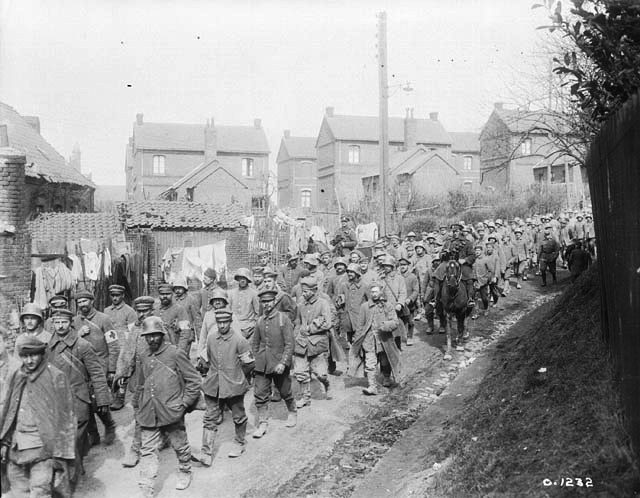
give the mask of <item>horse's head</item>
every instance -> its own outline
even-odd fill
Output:
[[[461,274],[461,267],[459,263],[455,260],[451,260],[447,262],[445,276],[445,281],[447,286],[453,287],[457,287],[459,283]]]

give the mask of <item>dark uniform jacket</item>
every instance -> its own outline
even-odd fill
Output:
[[[162,319],[165,327],[169,332],[171,343],[177,346],[185,352],[188,346],[193,340],[194,335],[192,329],[193,324],[190,322],[186,309],[181,305],[173,302],[167,307],[160,306],[155,314]]]
[[[473,264],[476,258],[472,243],[464,237],[457,237],[450,240],[445,247],[451,258],[456,260],[463,259],[465,260],[461,267],[462,280],[469,280],[473,279]]]
[[[552,237],[548,238],[550,239],[543,240],[540,244],[538,248],[538,259],[549,262],[554,261],[558,258],[559,252],[561,248],[558,242]]]
[[[64,336],[54,334],[49,345],[50,349],[49,361],[67,376],[73,393],[75,397],[75,413],[78,421],[88,420],[89,414],[89,407],[91,403],[90,391],[92,387],[97,406],[105,406],[111,404],[111,394],[107,384],[104,369],[95,351],[89,342],[79,337],[76,331],[72,329]]]
[[[20,411],[21,400],[27,398],[22,395],[27,394],[37,427],[38,433],[43,444],[43,457],[73,460],[75,455],[76,424],[74,414],[74,398],[66,375],[45,359],[34,373],[28,373],[21,368],[13,373],[9,380],[8,393],[9,397],[3,411],[0,415],[0,439],[4,445],[10,445]]]
[[[260,373],[271,374],[276,366],[281,363],[288,368],[291,364],[293,349],[293,324],[286,314],[274,309],[266,316],[262,315],[257,321],[255,330],[251,343],[253,354],[255,358],[255,371]]]
[[[156,353],[148,350],[140,356],[140,369],[137,380],[140,393],[139,408],[136,414],[137,420],[142,427],[161,427],[180,421],[184,415],[186,409],[198,401],[200,394],[200,376],[184,352],[171,344],[164,343]]]

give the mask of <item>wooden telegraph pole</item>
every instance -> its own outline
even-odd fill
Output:
[[[386,219],[388,195],[388,180],[387,176],[389,153],[388,124],[388,95],[387,72],[387,17],[385,11],[378,13],[378,58],[379,80],[379,147],[380,165],[379,178],[380,200],[380,221],[379,232],[381,236],[387,235],[387,226]]]

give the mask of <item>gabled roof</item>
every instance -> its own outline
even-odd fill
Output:
[[[34,220],[27,223],[29,231],[33,241],[79,240],[81,238],[94,239],[109,238],[123,230],[116,213],[98,212],[100,213],[42,213]]]
[[[7,125],[8,145],[26,154],[27,165],[25,172],[26,176],[41,179],[53,183],[66,183],[95,188],[93,182],[84,176],[65,161],[64,157],[55,150],[29,122],[34,122],[33,116],[26,119],[10,106],[0,102],[0,125]]]
[[[433,161],[440,161],[453,170],[457,174],[459,173],[454,166],[437,151],[431,151],[423,147],[417,147],[404,151],[399,151],[392,155],[390,159],[390,174],[393,176],[404,174],[412,174],[425,165]]]
[[[205,124],[158,123],[144,122],[143,124],[134,123],[133,130],[134,144],[137,149],[169,150],[204,152],[204,134]],[[216,125],[217,145],[217,150],[221,152],[234,153],[245,153],[268,154],[269,150],[267,139],[263,127],[258,128],[254,126],[222,126]]]
[[[325,116],[323,123],[326,123],[333,137],[338,140],[379,142],[379,117],[335,115],[333,116]],[[417,131],[416,136],[418,144],[452,144],[452,139],[439,121],[430,119],[415,119]],[[389,142],[404,143],[404,118],[392,117],[389,120]]]
[[[461,152],[480,152],[480,134],[471,132],[449,132],[450,135],[453,141],[451,149],[452,153]]]
[[[202,163],[196,167],[164,191],[159,194],[159,198],[171,190],[177,190],[181,188],[185,189],[194,187],[219,170],[223,171],[231,177],[245,189],[249,188],[246,183],[239,179],[225,168],[219,165],[218,160],[214,160],[208,163]]]
[[[153,200],[155,201],[137,201],[121,203],[118,207],[120,216],[127,228],[176,229],[209,229],[218,230],[238,228],[245,225],[243,221],[245,217],[242,207],[238,204],[207,204],[190,202]]]
[[[527,110],[507,109],[494,109],[493,113],[505,124],[510,132],[518,134],[527,133],[535,133],[546,134],[546,129],[554,129],[569,134],[571,130],[568,125],[568,121],[560,114],[542,110],[535,110],[531,111]]]

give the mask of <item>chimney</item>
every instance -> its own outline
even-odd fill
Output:
[[[255,120],[254,118],[254,126],[256,129],[260,129],[261,127],[261,120],[260,118],[256,118]]]
[[[414,108],[406,108],[406,115],[404,121],[404,148],[405,150],[416,147],[417,143],[417,122],[413,114]]]
[[[143,115],[142,113],[138,113],[137,115],[136,113],[136,124],[138,125],[142,125],[143,123]]]
[[[205,165],[213,161],[217,158],[217,133],[214,125],[214,121],[213,117],[207,121],[204,131],[204,155]]]
[[[23,116],[24,120],[34,129],[36,130],[39,135],[40,133],[40,121],[38,116]]]
[[[334,107],[326,107],[325,111],[325,115],[328,117],[333,117],[334,115]]]
[[[0,125],[0,147],[9,147],[8,129],[7,125]]]
[[[494,109],[497,110],[503,110],[503,102],[498,102],[494,103]]]
[[[78,144],[76,143],[72,151],[71,155],[69,159],[69,163],[76,171],[81,172],[81,152]]]
[[[438,112],[433,112],[429,113],[430,120],[434,121],[438,121]]]
[[[290,130],[286,129],[285,131],[284,129],[284,138],[290,138]]]

